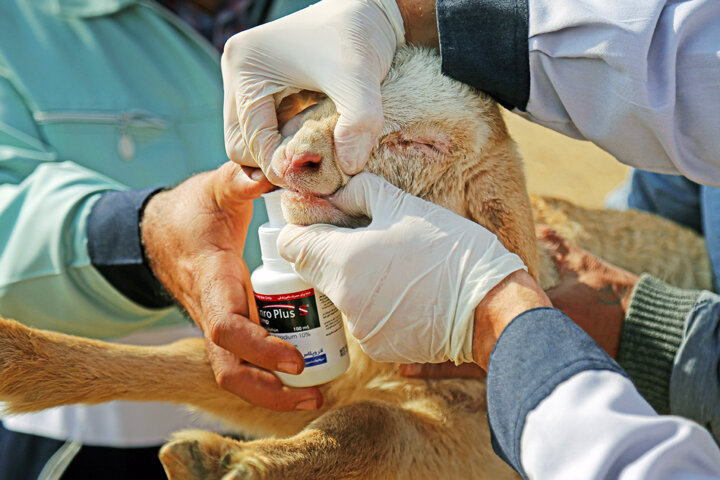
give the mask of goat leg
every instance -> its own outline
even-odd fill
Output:
[[[162,346],[137,346],[112,343],[30,328],[17,322],[0,318],[0,398],[5,413],[22,413],[78,403],[95,404],[117,400],[150,402],[155,401],[189,405],[236,425],[245,433],[252,435],[278,434],[293,435],[318,416],[319,412],[275,412],[252,405],[218,386],[204,348],[204,342],[200,338],[186,339]]]
[[[205,404],[205,397],[221,397],[226,403],[229,398],[241,401],[218,387],[205,354],[202,339],[189,339],[162,346],[137,346],[117,344],[29,328],[17,322],[0,318],[0,400],[6,402],[5,409],[9,412],[18,413],[34,411],[57,406],[79,403],[95,404],[115,400],[148,401],[166,401],[178,403]]]
[[[243,442],[200,431],[181,432],[161,449],[160,457],[170,480],[282,480],[286,479],[301,480],[373,479],[378,480],[403,479],[416,480],[444,478],[515,479],[517,475],[490,453],[484,458],[476,452],[486,428],[473,428],[473,422],[466,423],[464,431],[454,430],[445,419],[382,402],[368,401],[348,405],[328,411],[295,436],[284,439],[266,439]],[[467,459],[478,459],[485,460],[480,464],[470,464]]]

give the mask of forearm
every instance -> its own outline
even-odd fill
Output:
[[[589,369],[576,374],[559,385],[527,415],[520,443],[521,461],[526,473],[532,478],[581,478],[591,480],[618,478],[635,480],[665,478],[679,479],[720,478],[720,453],[711,436],[698,424],[678,417],[658,416],[640,395],[630,381],[619,374],[605,370]]]
[[[720,476],[720,454],[709,435],[697,424],[678,418],[658,417],[641,397],[616,363],[568,318],[555,309],[541,308],[522,313],[507,326],[497,343],[490,359],[487,384],[488,414],[491,431],[501,456],[520,472],[532,478],[607,478],[607,472],[612,471],[624,478],[653,478],[672,472],[674,476],[665,478],[690,478],[694,475]],[[627,439],[633,442],[633,455],[627,455]]]
[[[545,293],[530,275],[525,270],[519,270],[509,275],[487,294],[478,305],[475,310],[473,334],[473,360],[486,371],[490,355],[498,339],[508,324],[519,315],[528,310],[541,307],[553,307]]]
[[[680,173],[702,184],[720,185],[720,164],[715,153],[720,150],[720,137],[715,135],[720,118],[720,60],[717,56],[716,26],[720,15],[720,4],[711,0],[687,2],[654,1],[628,4],[619,0],[581,2],[546,0],[478,0],[474,1],[437,0],[437,13],[443,73],[489,93],[509,108],[526,112],[530,119],[567,135],[590,140],[623,162],[639,168],[668,173]]]
[[[597,0],[585,2],[530,0],[529,45],[530,94],[526,109],[533,120],[564,133],[589,139],[624,163],[643,169],[684,175],[702,184],[718,184],[720,180],[717,157],[720,140],[716,134],[720,119],[717,107],[720,103],[720,60],[717,56],[716,26],[720,15],[720,4],[713,1],[674,2],[659,0],[629,4],[625,2]]]

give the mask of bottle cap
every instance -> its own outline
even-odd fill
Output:
[[[282,227],[287,224],[282,212],[281,201],[282,194],[285,190],[279,189],[262,195],[265,203],[269,221],[258,228],[258,232],[263,262],[266,265],[284,266],[289,267],[291,264],[283,259],[279,254],[277,248],[277,240]]]
[[[283,260],[277,249],[277,240],[282,227],[273,226],[269,223],[261,225],[258,229],[258,234],[263,262],[266,263],[269,261]]]
[[[287,224],[282,212],[281,199],[284,189],[279,189],[262,195],[263,199],[264,199],[270,226],[277,227],[281,227]]]

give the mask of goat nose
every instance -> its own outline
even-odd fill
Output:
[[[290,165],[291,169],[296,170],[300,170],[305,169],[308,167],[313,167],[320,164],[323,158],[318,154],[314,153],[305,152],[303,153],[297,153],[293,154],[290,160]]]

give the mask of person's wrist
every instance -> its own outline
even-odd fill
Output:
[[[272,187],[263,176],[260,181],[251,179],[241,167],[231,162],[227,162],[217,169],[196,174],[173,188],[160,192],[146,203],[140,225],[140,235],[149,267],[160,283],[189,314],[198,324],[204,321],[201,285],[217,274],[219,266],[209,260],[214,255],[224,251],[242,252],[247,230],[252,214],[252,200]]]
[[[595,314],[566,312],[574,322],[593,338],[612,358],[617,358],[625,319],[629,306],[633,291],[639,279],[637,275],[620,268],[609,265],[598,273],[604,276],[596,290],[593,301],[587,304],[588,309],[595,310]]]
[[[550,300],[542,289],[532,277],[524,270],[517,270],[506,277],[485,296],[475,309],[473,335],[473,361],[487,371],[490,355],[497,341],[505,328],[515,317],[528,310],[541,307],[552,307]]]
[[[167,249],[166,240],[162,233],[165,228],[164,225],[168,218],[168,205],[172,203],[168,197],[172,198],[171,189],[161,191],[151,197],[145,204],[139,224],[141,241],[144,255],[147,265],[155,277],[172,296],[176,295],[172,291],[169,284],[169,275],[160,265],[160,261],[163,251]]]
[[[397,4],[403,20],[405,31],[405,39],[408,44],[427,47],[438,48],[439,44],[438,30],[436,16],[436,7],[435,0],[397,0]]]

